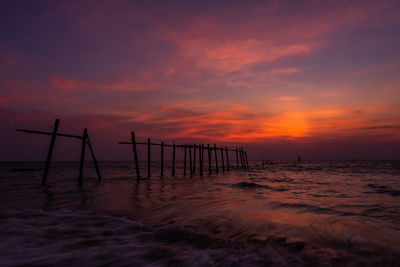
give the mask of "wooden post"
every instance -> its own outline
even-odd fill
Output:
[[[193,175],[195,175],[196,163],[196,144],[194,144],[193,149]]]
[[[245,154],[246,167],[250,166],[248,165],[247,152],[246,151],[244,152]]]
[[[211,175],[211,167],[212,169],[211,164],[211,155],[210,150],[210,146],[208,143],[207,147],[208,153],[209,168],[209,175]]]
[[[147,147],[148,168],[148,178],[152,177],[151,176],[151,161],[150,163],[151,159],[151,145],[150,138],[148,138]]]
[[[141,180],[140,179],[140,173],[138,159],[137,151],[136,146],[135,135],[133,131],[132,130],[131,135],[133,147],[134,158],[135,162],[135,166],[137,177],[137,181]]]
[[[200,176],[203,176],[203,162],[204,148],[204,144],[200,146],[199,149],[199,164],[200,168],[199,173],[200,171]]]
[[[172,167],[172,176],[175,176],[175,156],[176,146],[174,142],[173,147],[173,152]]]
[[[164,161],[164,142],[161,142],[161,177],[163,177],[164,165],[163,167]]]
[[[96,160],[93,149],[92,148],[90,140],[88,134],[87,136],[87,142],[92,158],[93,162],[95,166],[96,171],[98,176],[98,181],[101,181],[101,176],[97,161]]]
[[[190,166],[189,164],[190,170],[190,177],[194,176],[193,175],[193,171],[192,166],[193,168],[192,161],[192,154],[191,145],[188,146],[189,152],[189,156]]]
[[[216,169],[216,173],[219,173],[218,162],[217,155],[217,151],[216,144],[214,144],[214,148],[215,160]]]
[[[227,162],[227,171],[229,171],[229,164],[228,149],[226,145],[225,149]]]
[[[82,140],[82,148],[81,152],[80,167],[78,181],[79,186],[82,186],[82,179],[84,163],[85,155],[86,142],[87,136],[87,129],[85,128],[83,133]]]
[[[184,176],[186,176],[186,157],[187,159],[186,155],[187,147],[185,143],[184,148]]]
[[[236,155],[237,169],[239,166],[239,162],[238,153],[238,149],[236,146],[235,152],[236,150]]]
[[[222,145],[220,148],[221,153],[221,157],[222,167],[223,173],[225,171],[224,162],[224,155]]]
[[[58,129],[59,119],[56,119],[55,122],[53,129],[52,136],[48,153],[46,161],[44,173],[42,181],[42,185],[46,185],[47,180],[48,172],[50,166],[54,145],[57,132]]]
[[[243,151],[241,147],[240,152],[240,157],[241,163],[241,167],[245,167],[244,166]]]

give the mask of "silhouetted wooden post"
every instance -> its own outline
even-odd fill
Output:
[[[239,166],[239,162],[238,153],[238,149],[236,146],[235,153],[236,151],[236,155],[237,169]]]
[[[240,157],[241,163],[241,167],[244,167],[243,150],[241,147],[240,152]]]
[[[225,149],[227,162],[227,171],[229,171],[229,164],[228,149],[226,145]]]
[[[88,134],[87,136],[87,142],[92,158],[93,162],[95,166],[96,171],[98,176],[98,181],[101,181],[101,176],[99,168],[95,157],[94,152],[92,148],[90,140]]]
[[[204,144],[200,146],[199,149],[199,159],[200,171],[199,169],[200,173],[200,176],[203,176],[203,162],[204,148]]]
[[[193,175],[192,166],[193,168],[192,161],[192,154],[191,145],[188,146],[189,153],[189,157],[190,165],[189,164],[190,170],[190,177],[194,176]]]
[[[223,149],[221,145],[220,149],[221,153],[221,157],[222,167],[223,173],[225,171],[224,162],[224,160]]]
[[[173,152],[172,167],[172,176],[175,176],[175,158],[176,146],[174,142],[173,147]]]
[[[150,138],[148,138],[147,146],[148,166],[147,165],[148,169],[148,177],[151,177],[151,161],[150,163],[151,159],[151,145]]]
[[[244,152],[245,154],[246,167],[248,167],[248,161],[247,156],[247,152],[246,151]]]
[[[212,169],[211,164],[211,155],[210,150],[210,146],[208,143],[207,147],[208,153],[209,168],[209,175],[211,175],[211,167]]]
[[[164,161],[164,142],[161,142],[161,177],[163,177],[163,173]]]
[[[186,157],[187,159],[186,155],[187,147],[185,143],[184,148],[184,176],[186,176]]]
[[[42,185],[46,185],[48,173],[49,167],[50,167],[51,159],[53,151],[55,140],[57,133],[59,121],[59,119],[56,119],[55,122],[52,134],[52,136],[48,153],[46,161],[44,173],[42,181]]]
[[[140,173],[138,159],[137,150],[136,146],[135,135],[133,131],[131,133],[132,142],[133,146],[133,150],[135,163],[135,166],[137,177],[138,182],[140,179]]]
[[[219,173],[218,163],[217,154],[217,149],[216,144],[214,144],[214,148],[215,160],[216,169],[216,173]]]
[[[87,136],[87,129],[85,128],[83,133],[82,140],[82,148],[81,152],[80,167],[78,181],[80,187],[82,184],[82,179],[84,163],[85,156],[85,152]]]
[[[193,149],[193,175],[195,175],[196,163],[196,144],[194,144]]]

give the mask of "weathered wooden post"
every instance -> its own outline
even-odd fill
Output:
[[[229,164],[228,149],[226,145],[225,149],[227,162],[227,171],[229,171]]]
[[[87,136],[87,130],[85,127],[82,137],[82,148],[81,152],[80,167],[78,181],[79,186],[83,185],[82,184],[82,178],[84,165],[85,153],[86,144]]]
[[[176,146],[174,142],[173,147],[173,152],[172,167],[172,176],[175,176],[175,158]]]
[[[221,157],[222,167],[223,173],[225,171],[224,162],[224,155],[222,145],[220,148],[221,153]]]
[[[240,157],[241,163],[241,167],[244,167],[244,163],[243,152],[243,148],[241,148],[240,151]]]
[[[194,144],[193,149],[193,175],[195,175],[196,165],[196,144]]]
[[[161,142],[161,177],[163,177],[164,165],[164,142]]]
[[[137,177],[137,181],[141,180],[140,179],[140,172],[138,158],[137,150],[136,146],[135,135],[133,131],[132,130],[131,135],[133,147],[134,158],[135,162],[135,166]]]
[[[217,149],[216,144],[214,144],[214,148],[215,160],[216,169],[216,173],[219,173],[218,163],[217,154]]]
[[[200,146],[199,149],[199,162],[200,168],[199,173],[200,171],[200,176],[203,176],[203,162],[204,148],[204,144]]]
[[[248,160],[247,155],[247,151],[244,152],[245,154],[246,167],[248,167]]]
[[[189,168],[190,166],[190,177],[194,176],[193,175],[193,171],[192,166],[193,168],[192,161],[192,154],[191,145],[188,146],[189,154],[189,159],[190,163]]]
[[[151,176],[151,145],[150,138],[148,138],[147,147],[147,151],[148,167],[147,165],[148,169],[148,178],[152,177]]]
[[[208,143],[207,147],[208,153],[209,168],[209,175],[211,175],[211,167],[212,169],[211,164],[211,155],[210,150],[210,146]]]
[[[185,143],[184,148],[184,176],[186,176],[186,160],[187,156],[186,158],[187,147]]]
[[[88,133],[87,135],[87,142],[89,149],[90,152],[92,157],[93,162],[95,166],[96,171],[98,176],[98,181],[101,181],[101,176],[97,161],[95,157],[94,152],[91,145],[90,139]]]
[[[48,173],[49,167],[50,167],[51,159],[53,151],[55,140],[57,133],[59,121],[59,119],[56,119],[55,122],[52,134],[52,136],[48,153],[46,161],[44,173],[42,181],[42,185],[46,185]]]
[[[239,162],[238,153],[238,149],[236,146],[235,153],[236,151],[236,156],[237,168],[239,168]]]

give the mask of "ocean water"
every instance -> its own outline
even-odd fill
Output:
[[[166,166],[164,177],[160,177],[158,162],[152,162],[151,177],[137,182],[132,162],[99,162],[103,179],[99,184],[94,170],[88,161],[84,173],[83,187],[77,187],[78,162],[53,162],[50,170],[47,187],[40,186],[44,162],[0,162],[0,266],[82,265],[87,266],[109,265],[116,266],[400,266],[400,161],[307,161],[300,163],[285,161],[277,162],[263,166],[258,162],[251,162],[248,169],[234,169],[209,175],[206,163],[204,177],[199,177],[197,168],[194,177],[183,176],[182,163],[177,167],[176,176],[172,178],[170,166]],[[141,162],[141,174],[147,176],[145,162]]]

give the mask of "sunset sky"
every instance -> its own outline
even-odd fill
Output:
[[[293,159],[299,155],[306,159],[343,159],[400,158],[400,1],[274,1],[38,1],[0,1],[0,119],[1,127],[0,160],[44,160],[49,141],[49,137],[16,133],[15,128],[51,130],[56,117],[60,119],[60,132],[79,134],[87,127],[99,159],[130,159],[131,150],[116,143],[129,140],[131,130],[135,131],[140,141],[150,137],[156,141],[210,143],[246,147],[250,159]],[[56,142],[57,159],[78,159],[80,143],[59,138]]]

